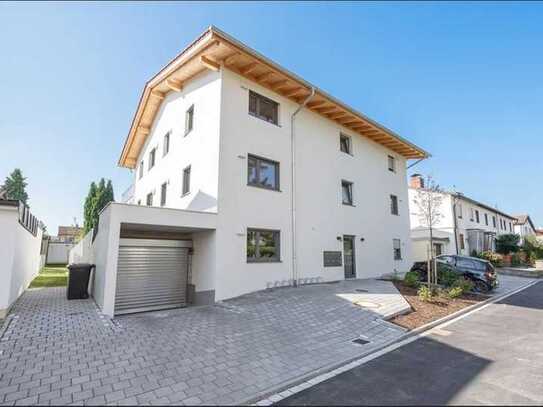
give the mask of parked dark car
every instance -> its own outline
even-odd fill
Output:
[[[497,286],[497,276],[493,265],[489,261],[473,257],[454,255],[441,255],[436,257],[438,271],[445,270],[449,270],[454,272],[463,277],[472,281],[476,291],[485,293],[490,291]],[[427,262],[415,262],[410,270],[418,273],[421,281],[427,281]]]

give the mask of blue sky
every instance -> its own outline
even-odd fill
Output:
[[[433,157],[413,169],[432,176],[444,187],[456,186],[459,191],[510,213],[529,213],[537,225],[543,225],[543,191],[540,186],[543,166],[543,49],[543,3],[285,3],[135,3],[0,3],[0,179],[19,166],[28,178],[31,209],[55,234],[58,224],[72,224],[74,216],[82,223],[82,204],[91,181],[104,177],[113,179],[117,199],[131,181],[130,171],[117,167],[117,161],[144,83],[211,23],[432,153]]]

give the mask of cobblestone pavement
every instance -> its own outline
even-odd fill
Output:
[[[356,293],[364,280],[351,280],[337,283],[270,290],[250,294],[215,305],[129,315],[111,320],[101,315],[92,300],[66,301],[64,288],[52,288],[29,290],[18,300],[0,333],[0,405],[22,404],[235,404],[246,402],[261,393],[319,369],[357,356],[404,333],[403,329],[382,320],[379,315],[341,298],[341,294]],[[360,335],[371,342],[361,346],[351,341]]]

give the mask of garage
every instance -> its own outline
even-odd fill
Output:
[[[114,308],[115,315],[187,306],[187,282],[190,264],[189,252],[192,246],[192,241],[172,240],[136,239],[120,238],[119,243],[115,303]]]

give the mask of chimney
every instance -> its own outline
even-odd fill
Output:
[[[424,179],[422,175],[420,174],[413,174],[410,178],[410,187],[413,188],[417,189],[424,188]]]

